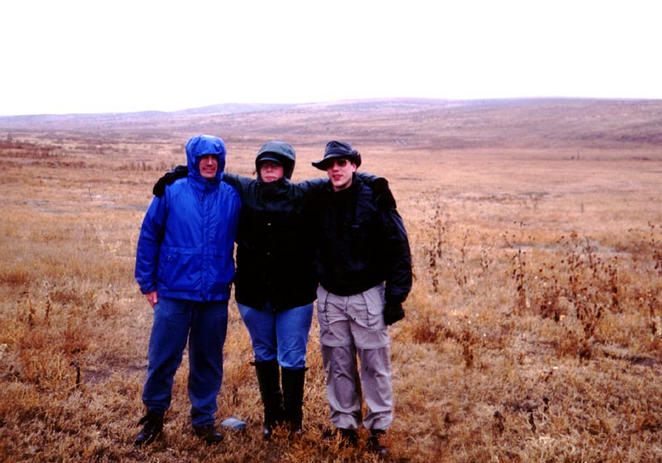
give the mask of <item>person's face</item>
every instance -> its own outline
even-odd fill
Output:
[[[329,162],[329,167],[326,169],[328,177],[331,182],[334,191],[339,191],[347,188],[352,184],[353,173],[357,171],[357,166],[351,162],[346,158],[336,158]]]
[[[283,166],[279,163],[269,160],[267,160],[260,163],[259,167],[259,171],[261,179],[265,182],[272,182],[278,180],[284,176],[284,170]]]
[[[200,158],[199,167],[200,174],[203,178],[210,179],[215,177],[218,169],[218,160],[216,156],[212,155],[205,155]]]

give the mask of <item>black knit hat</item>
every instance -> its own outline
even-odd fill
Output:
[[[321,170],[326,170],[329,166],[331,160],[338,158],[347,158],[358,167],[361,163],[361,157],[359,152],[352,148],[350,144],[346,142],[332,140],[327,143],[323,159],[311,163],[313,166]]]

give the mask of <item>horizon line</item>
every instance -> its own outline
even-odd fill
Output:
[[[76,112],[54,112],[11,114],[0,114],[0,118],[56,117],[117,115],[160,114],[172,114],[198,111],[206,109],[229,107],[295,107],[325,105],[338,105],[377,102],[383,103],[392,102],[440,102],[465,103],[511,101],[540,100],[561,100],[566,101],[570,100],[601,101],[662,101],[660,98],[629,97],[597,97],[565,96],[519,96],[517,97],[453,98],[411,97],[356,98],[289,103],[285,102],[275,103],[245,102],[226,102],[168,110],[151,109],[120,111]]]

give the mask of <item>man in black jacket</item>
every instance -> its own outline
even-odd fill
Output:
[[[327,374],[326,386],[333,424],[347,441],[355,443],[360,422],[371,432],[368,444],[373,451],[383,454],[388,451],[379,441],[379,436],[385,432],[393,420],[393,404],[388,330],[387,326],[405,317],[402,305],[411,289],[412,278],[410,249],[405,228],[394,203],[387,204],[375,200],[374,191],[355,174],[361,162],[360,154],[345,142],[332,141],[327,144],[323,160],[312,163],[315,167],[326,171],[329,179],[319,207],[316,268],[320,283],[318,290],[318,316],[323,363]],[[362,389],[368,411],[362,421],[361,413],[361,395]],[[360,385],[357,365],[357,354],[361,364]]]

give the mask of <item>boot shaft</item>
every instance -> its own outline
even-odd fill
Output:
[[[289,422],[291,431],[295,433],[301,432],[302,422],[302,411],[304,391],[305,375],[306,368],[298,369],[294,369],[282,368],[283,397],[286,420]]]
[[[256,371],[256,375],[261,396],[264,402],[266,403],[278,398],[282,399],[282,393],[280,387],[280,368],[276,360],[260,362],[256,361],[254,363]]]
[[[283,396],[280,387],[280,368],[276,360],[263,362],[254,362],[260,393],[264,408],[264,416],[263,431],[266,437],[271,434],[272,429],[280,423],[283,419]]]

